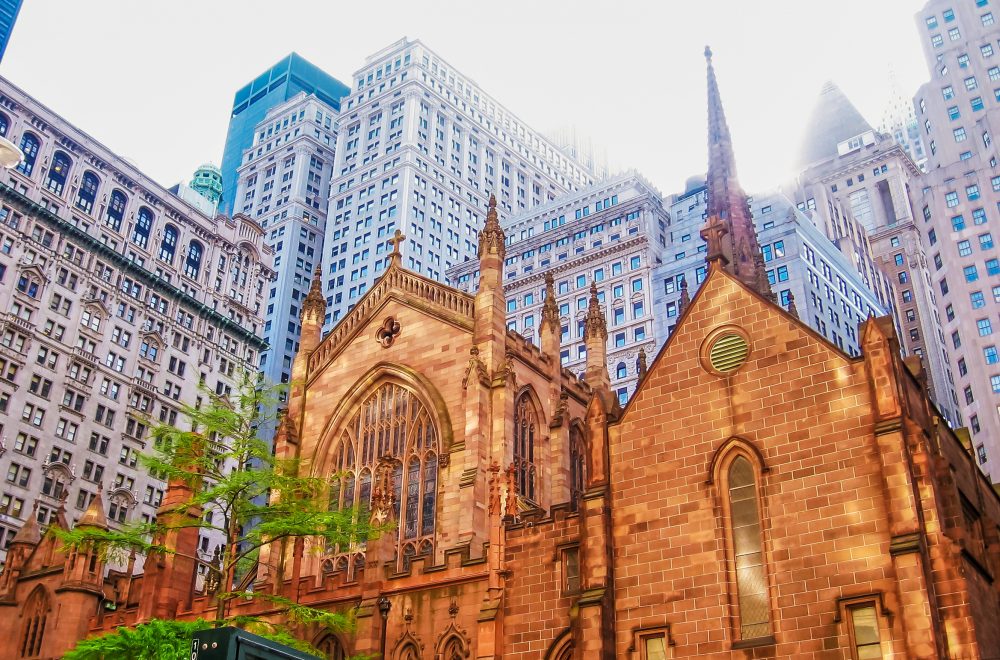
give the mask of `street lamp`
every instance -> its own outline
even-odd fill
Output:
[[[377,606],[381,616],[382,622],[380,638],[380,649],[381,657],[385,658],[387,625],[387,621],[389,613],[391,609],[391,602],[385,595],[378,597]]]
[[[24,159],[24,154],[15,144],[6,138],[0,137],[0,167],[7,169],[11,169],[18,166]]]

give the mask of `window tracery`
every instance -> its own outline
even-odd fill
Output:
[[[372,504],[372,483],[378,461],[388,456],[393,466],[394,504],[400,555],[405,566],[413,557],[428,555],[432,552],[436,513],[436,495],[438,479],[439,433],[428,408],[414,392],[398,382],[385,382],[363,400],[358,410],[343,429],[334,456],[334,469],[341,474],[331,498],[333,506],[357,507],[363,516]]]
[[[536,488],[535,441],[538,434],[538,413],[530,396],[530,390],[525,389],[519,396],[515,403],[513,462],[517,491],[520,496],[532,502],[536,502]]]

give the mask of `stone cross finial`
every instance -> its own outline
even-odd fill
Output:
[[[392,249],[390,256],[393,259],[397,259],[401,257],[401,244],[406,238],[399,229],[396,229],[392,238],[388,239]]]
[[[711,263],[716,260],[720,261],[723,267],[729,262],[723,251],[722,239],[728,232],[728,228],[718,215],[712,215],[705,227],[701,229],[700,234],[701,238],[706,241],[707,245],[706,262]]]

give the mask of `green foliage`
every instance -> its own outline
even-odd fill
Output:
[[[73,649],[63,656],[64,660],[181,660],[189,657],[190,641],[194,632],[207,628],[210,624],[201,619],[194,621],[172,621],[154,620],[133,628],[119,627],[113,632],[83,640]]]
[[[142,464],[161,479],[190,487],[188,500],[176,503],[176,511],[212,512],[212,516],[160,515],[154,523],[133,522],[113,531],[85,527],[67,531],[53,528],[66,548],[96,547],[104,558],[123,563],[131,553],[170,552],[160,543],[166,533],[186,526],[218,531],[224,539],[225,550],[217,560],[214,573],[220,578],[215,625],[230,624],[292,639],[288,628],[256,617],[228,617],[227,604],[237,597],[268,600],[286,615],[289,625],[315,625],[337,631],[349,630],[352,621],[347,615],[321,611],[275,596],[249,592],[231,592],[237,576],[254,570],[260,550],[269,542],[310,538],[320,547],[353,547],[385,530],[370,527],[364,512],[330,507],[329,491],[336,477],[326,478],[299,475],[298,460],[278,459],[258,436],[258,428],[277,423],[272,411],[278,410],[280,388],[266,386],[261,375],[244,372],[237,376],[237,388],[231,396],[221,396],[202,388],[202,405],[182,407],[189,422],[188,429],[160,423],[151,427],[154,452],[141,457]],[[94,658],[134,657],[155,659],[181,657],[170,655],[113,655],[144,636],[161,635],[165,641],[191,630],[192,624],[162,620],[105,636],[106,641],[85,640],[72,653],[86,653],[89,647],[105,655],[73,655],[80,660]]]

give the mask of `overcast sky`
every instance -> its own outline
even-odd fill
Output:
[[[879,122],[889,98],[888,71],[892,68],[908,98],[928,76],[914,16],[926,0],[659,0],[639,3],[628,0],[391,0],[356,2],[133,0],[26,0],[0,69],[2,75],[165,185],[187,179],[202,161],[220,162],[234,92],[293,49],[347,84],[366,56],[405,36],[420,40],[533,127],[546,133],[570,124],[607,150],[611,163],[640,170],[664,193],[680,191],[687,176],[705,170],[705,44],[711,44],[743,184],[751,191],[773,186],[790,174],[807,116],[824,81],[835,80],[872,124]]]

